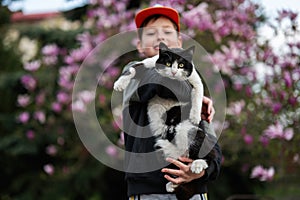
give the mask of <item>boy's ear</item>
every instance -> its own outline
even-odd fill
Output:
[[[182,39],[181,35],[179,35],[178,38],[178,46],[181,47],[182,47]],[[177,33],[179,34],[181,33]]]

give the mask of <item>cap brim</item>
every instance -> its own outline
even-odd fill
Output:
[[[142,10],[136,14],[135,21],[137,28],[140,28],[143,22],[150,16],[158,14],[161,15],[165,16],[173,21],[178,27],[178,32],[180,28],[179,14],[175,9],[166,7],[151,7]]]

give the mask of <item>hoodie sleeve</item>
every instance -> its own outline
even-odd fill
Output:
[[[209,124],[207,121],[203,120],[201,121],[202,125],[206,133],[206,137],[204,143],[205,146],[209,147],[213,146],[211,151],[212,152],[207,155],[213,158],[208,160],[210,160],[209,164],[208,162],[208,167],[205,171],[205,174],[202,178],[201,176],[201,180],[206,181],[211,181],[217,179],[217,178],[219,175],[221,167],[222,157],[222,153],[221,148],[217,142],[216,134],[215,133],[212,124]]]

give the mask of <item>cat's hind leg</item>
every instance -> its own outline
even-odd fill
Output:
[[[164,155],[166,158],[169,157],[174,159],[178,159],[182,154],[181,150],[180,152],[179,150],[174,144],[170,142],[166,139],[158,139],[155,144],[155,147],[162,151]]]
[[[204,169],[208,168],[208,165],[206,161],[202,159],[198,159],[193,161],[191,166],[190,168],[192,172],[197,174],[201,173]]]
[[[178,187],[178,185],[171,182],[168,182],[166,185],[166,191],[169,192],[174,192],[177,187]]]

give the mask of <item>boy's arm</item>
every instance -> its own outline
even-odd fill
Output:
[[[208,139],[207,143],[209,143],[213,144],[213,150],[215,155],[213,159],[208,164],[208,168],[204,170],[199,174],[192,173],[190,169],[190,165],[194,161],[189,158],[184,157],[180,157],[179,160],[168,158],[167,161],[175,165],[180,169],[174,169],[166,168],[162,169],[162,172],[168,174],[174,175],[177,177],[175,178],[169,175],[164,175],[167,180],[172,182],[176,184],[180,184],[189,182],[194,180],[204,184],[209,181],[213,181],[213,180],[217,179],[218,176],[220,172],[222,158],[222,154],[221,149],[218,143],[217,143],[214,131],[211,125],[207,123],[205,126],[209,126],[207,128],[208,135]]]
[[[217,137],[213,127],[212,124],[204,120],[202,120],[200,124],[200,128],[201,128],[205,131],[206,136],[203,143],[199,153],[200,158],[206,155],[205,157],[208,162],[208,168],[205,169],[205,175],[201,177],[201,181],[208,181],[215,180],[218,176],[220,172],[222,157],[222,152],[220,147],[218,143],[217,142]],[[200,155],[203,154],[205,155]]]

